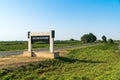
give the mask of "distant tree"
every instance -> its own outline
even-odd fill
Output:
[[[81,41],[84,43],[86,43],[95,42],[97,38],[96,37],[96,36],[91,33],[87,34],[85,34],[81,37]]]
[[[90,38],[89,34],[85,34],[81,37],[81,41],[84,43],[86,43],[90,42]]]
[[[108,43],[113,44],[114,42],[112,39],[108,39]]]
[[[89,33],[90,38],[90,42],[95,42],[97,39],[95,35],[91,33]]]
[[[106,44],[107,40],[106,36],[104,36],[103,34],[102,38],[103,42],[105,42]]]
[[[70,40],[71,41],[75,41],[72,37]]]

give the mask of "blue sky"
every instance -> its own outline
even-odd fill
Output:
[[[118,0],[0,0],[0,40],[27,40],[27,31],[36,32],[42,32],[46,31],[55,30],[56,32],[56,38],[54,39],[61,40],[68,40],[71,38],[78,39],[78,41],[83,34],[92,33],[96,35],[98,39],[101,39],[101,36],[104,35],[108,38],[116,39],[116,40],[120,39],[120,1]]]

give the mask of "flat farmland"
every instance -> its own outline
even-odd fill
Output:
[[[26,63],[26,65],[24,65],[16,67],[7,67],[0,69],[0,79],[3,80],[41,80],[119,80],[120,78],[120,66],[120,55],[119,44],[109,44],[105,43],[101,44],[100,44],[92,46],[87,46],[82,48],[70,49],[65,51],[63,56],[62,54],[61,57],[57,59],[42,59],[44,60],[39,59],[35,58],[37,59],[32,62]],[[14,56],[13,57],[15,60]],[[28,59],[27,57],[26,60]],[[7,57],[6,58],[7,60]]]
[[[16,51],[23,50],[27,50],[28,46],[28,42],[26,41],[1,41],[0,44],[0,52],[7,51]],[[81,42],[76,40],[77,41],[72,41],[66,40],[68,41],[56,41],[54,42],[55,48],[61,48],[75,46],[80,46],[83,44]],[[48,49],[49,48],[49,44],[42,42],[37,42],[33,44],[32,45],[33,50],[42,49]]]

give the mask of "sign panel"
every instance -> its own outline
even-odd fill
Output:
[[[32,36],[31,39],[32,44],[33,43],[41,41],[48,43],[49,43],[50,37],[48,36]]]

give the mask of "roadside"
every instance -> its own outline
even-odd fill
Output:
[[[70,46],[58,48],[55,48],[55,51],[61,50],[70,49],[79,48],[87,46],[93,46],[99,44],[99,43],[94,44],[96,43],[89,43],[91,44],[86,44],[78,46]],[[14,55],[18,55],[22,54],[24,50],[20,50],[18,51],[6,51],[0,52],[0,57],[9,56]],[[33,51],[49,51],[49,49],[47,48],[42,48],[38,49],[34,49]]]
[[[46,60],[46,58],[36,57],[25,57],[20,54],[21,55],[16,55],[8,56],[0,57],[0,69],[3,68],[14,67],[18,67],[24,65],[26,65],[32,62],[36,62]],[[56,51],[60,52],[60,56],[64,56],[63,55],[67,54],[67,50],[65,49],[63,50],[58,50]]]
[[[22,56],[22,51],[14,51],[14,54],[13,52],[9,52],[5,53],[7,52],[2,53],[8,55],[9,53],[9,56],[4,56],[0,57],[0,68],[15,67],[17,67],[28,64],[32,62],[36,62],[46,60],[46,58],[36,57],[26,57]],[[63,48],[56,48],[55,51],[60,52],[60,56],[63,56],[69,52],[67,51],[75,48],[82,48],[85,47],[98,45],[99,44],[95,44],[93,45],[89,45],[77,46],[75,47],[75,46]],[[49,49],[45,49],[43,50],[47,50]]]

